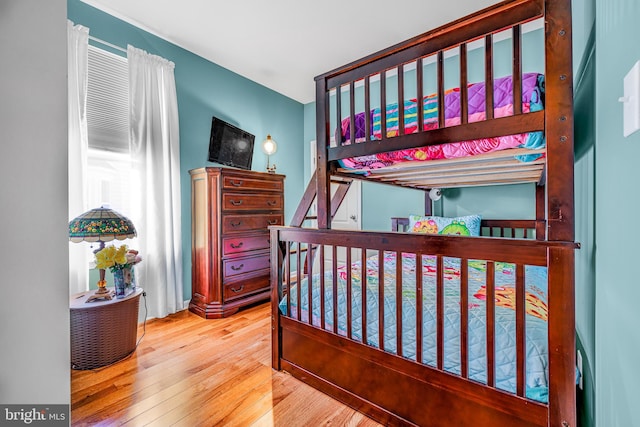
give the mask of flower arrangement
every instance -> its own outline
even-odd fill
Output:
[[[119,270],[128,269],[141,261],[141,257],[138,255],[138,251],[129,249],[126,245],[122,245],[118,248],[110,244],[99,251],[95,253],[96,268],[105,270],[108,268],[114,273]]]

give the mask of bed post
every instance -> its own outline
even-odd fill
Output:
[[[573,242],[575,238],[574,223],[574,179],[572,54],[571,0],[544,0],[545,12],[545,56],[546,60],[545,81],[545,133],[547,137],[547,173],[546,178],[547,208],[547,240]],[[575,350],[574,253],[574,249],[560,248],[548,248],[549,310],[549,426],[576,427]]]
[[[326,229],[331,227],[329,213],[331,212],[330,201],[330,177],[328,176],[327,157],[327,152],[329,129],[329,109],[328,96],[325,77],[317,77],[316,82],[316,135],[317,141],[316,146],[317,150],[316,159],[316,177],[317,227],[320,229]],[[340,96],[339,89],[336,96]]]
[[[577,427],[576,406],[575,361],[575,339],[574,264],[574,248],[563,247],[559,248],[548,248],[548,258],[549,262],[548,273],[549,288],[548,293],[549,321],[548,329],[549,335],[549,426]]]
[[[425,190],[424,193],[425,204],[424,211],[425,216],[429,216],[433,215],[433,202],[430,196],[428,191]]]
[[[281,354],[281,333],[279,309],[278,305],[281,297],[283,255],[280,248],[279,235],[279,230],[271,228],[270,231],[270,239],[271,251],[270,255],[271,263],[271,274],[270,278],[271,288],[271,303],[272,351],[272,368],[276,370],[281,370],[280,358]],[[277,263],[272,261],[277,259]]]
[[[546,31],[545,38],[545,56],[546,60],[545,81],[545,123],[547,139],[547,173],[546,177],[547,197],[547,239],[551,241],[574,241],[574,194],[573,110],[572,105],[573,93],[572,68],[571,0],[545,0]]]

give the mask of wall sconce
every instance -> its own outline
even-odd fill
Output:
[[[277,150],[277,146],[276,142],[272,139],[270,135],[267,135],[267,137],[262,143],[262,149],[265,154],[267,154],[267,167],[266,169],[268,173],[275,173],[276,168],[275,164],[270,167],[270,155],[274,154]]]
[[[432,201],[437,201],[441,199],[442,193],[441,189],[437,188],[432,188],[429,192],[429,196]]]

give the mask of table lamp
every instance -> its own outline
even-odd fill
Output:
[[[100,242],[100,247],[93,252],[98,252],[104,248],[105,242],[114,240],[121,240],[136,237],[136,230],[132,222],[125,216],[105,206],[92,209],[75,218],[69,222],[69,239],[73,242]],[[111,295],[106,288],[105,270],[100,268],[99,273],[98,290],[86,301],[97,299],[111,299]]]
[[[274,154],[277,150],[277,143],[272,139],[271,135],[267,135],[267,138],[263,141],[262,146],[263,151],[267,156],[267,167],[266,169],[268,173],[275,173],[276,169],[276,165],[274,164],[270,166],[270,156]]]

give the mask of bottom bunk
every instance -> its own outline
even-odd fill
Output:
[[[272,234],[272,262],[273,367],[286,371],[385,424],[445,425],[510,425],[529,426],[574,425],[575,413],[573,303],[573,243],[482,237],[439,236],[402,233],[354,232],[275,227]]]

